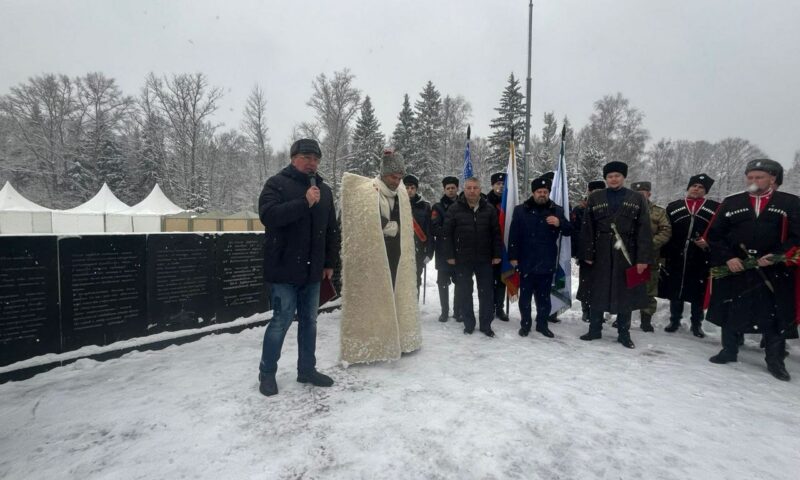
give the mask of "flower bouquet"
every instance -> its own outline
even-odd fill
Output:
[[[800,246],[793,246],[784,254],[772,254],[771,257],[773,264],[784,263],[788,266],[796,266],[800,265]],[[711,267],[710,272],[712,279],[719,279],[742,272],[731,272],[727,265]],[[748,257],[748,258],[741,260],[745,270],[754,269],[758,267],[758,259],[754,257]]]

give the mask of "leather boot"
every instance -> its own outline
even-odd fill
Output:
[[[728,363],[737,362],[737,355],[730,353],[723,348],[718,354],[709,358],[709,362],[717,364],[724,364]]]
[[[640,327],[642,331],[647,332],[654,332],[654,329],[652,325],[652,315],[643,313],[641,313],[641,323]]]
[[[676,332],[680,327],[681,323],[680,319],[675,319],[671,318],[669,323],[664,329],[665,332],[672,333]]]
[[[619,332],[617,341],[627,348],[632,349],[636,347],[631,338],[628,330],[624,330]]]
[[[699,338],[705,338],[706,335],[702,329],[701,322],[692,322],[691,329],[692,334],[696,337]]]

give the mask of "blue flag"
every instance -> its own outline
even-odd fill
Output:
[[[463,180],[473,177],[473,168],[470,153],[470,133],[471,131],[470,126],[468,126],[467,133],[466,145],[464,157],[463,176]]]

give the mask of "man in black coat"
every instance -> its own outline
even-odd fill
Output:
[[[490,326],[494,315],[492,275],[492,266],[501,263],[502,243],[496,209],[481,197],[479,178],[472,177],[465,181],[464,191],[447,213],[444,227],[445,253],[448,264],[454,266],[456,273],[456,284],[459,294],[456,301],[460,303],[459,309],[464,323],[464,333],[472,334],[476,322],[474,314],[472,296],[473,288],[472,275],[476,277],[479,301],[479,330],[489,337],[495,336]]]
[[[703,306],[709,270],[709,246],[705,238],[706,232],[720,203],[706,198],[714,182],[713,178],[703,172],[690,177],[685,198],[673,201],[666,208],[667,217],[672,227],[672,235],[661,251],[665,261],[663,273],[660,277],[659,292],[661,297],[670,299],[670,322],[664,330],[671,333],[676,331],[680,328],[685,302],[690,302],[690,311],[691,331],[698,338],[706,337],[701,327],[704,317]]]
[[[780,164],[770,159],[756,159],[747,163],[746,170],[747,191],[724,198],[707,233],[712,267],[725,267],[735,274],[713,279],[708,320],[722,327],[722,351],[709,359],[713,363],[721,364],[738,361],[738,336],[742,333],[760,333],[764,336],[766,364],[769,372],[779,380],[787,381],[791,378],[784,365],[785,335],[795,320],[795,268],[774,260],[773,255],[787,253],[791,248],[800,245],[800,198],[774,189],[777,176],[781,170]],[[757,262],[758,268],[745,268],[744,261]]]
[[[445,250],[444,224],[447,211],[455,202],[458,195],[459,179],[450,175],[442,180],[443,194],[439,202],[433,205],[431,215],[431,229],[434,237],[435,257],[435,265],[437,272],[437,283],[441,309],[440,322],[446,322],[449,316],[449,283],[455,283],[455,268],[447,262]],[[453,312],[457,321],[461,321],[458,309],[458,290],[456,289]]]
[[[554,335],[547,327],[551,309],[551,287],[558,260],[558,240],[561,235],[568,236],[572,233],[572,224],[564,217],[564,210],[549,199],[552,180],[545,178],[537,178],[531,184],[532,197],[514,208],[510,227],[508,253],[510,262],[520,273],[520,289],[519,306],[522,318],[519,334],[527,337],[532,326],[531,299],[533,295],[536,305],[536,331],[551,339]]]
[[[265,281],[272,284],[272,296],[273,316],[265,332],[259,370],[260,392],[268,397],[278,393],[275,376],[285,335],[296,313],[298,320],[298,382],[327,387],[333,384],[332,379],[316,370],[315,346],[316,342],[316,322],[321,280],[332,278],[334,267],[338,260],[341,239],[337,226],[332,192],[317,172],[322,153],[316,141],[309,139],[299,139],[290,148],[291,164],[266,181],[259,199],[259,217],[265,226],[264,269]]]
[[[653,261],[652,238],[648,205],[644,197],[638,193],[624,187],[627,165],[622,162],[614,161],[603,166],[603,174],[608,188],[593,192],[589,197],[581,232],[581,257],[591,268],[590,287],[586,293],[589,297],[579,298],[590,302],[590,331],[579,338],[588,341],[601,338],[604,311],[617,315],[618,342],[628,348],[636,348],[629,334],[632,311],[648,306],[646,283],[640,283],[632,288],[628,287],[626,270],[633,267],[640,276]]]
[[[571,238],[571,256],[577,260],[579,268],[579,277],[578,298],[584,298],[588,299],[589,295],[586,291],[589,287],[588,276],[589,268],[580,256],[580,233],[585,213],[588,197],[593,191],[606,188],[605,182],[601,180],[587,182],[587,197],[580,201],[578,205],[574,207],[570,213],[570,222],[573,227]],[[590,308],[588,300],[581,301],[582,319],[585,322],[589,322],[589,312]]]
[[[506,294],[506,286],[502,279],[502,264],[498,264],[493,267],[493,280],[494,290],[493,292],[495,317],[503,321],[509,321],[509,318],[504,309]],[[499,218],[506,173],[498,172],[491,175],[491,191],[487,194],[486,199],[491,205],[497,209]]]
[[[418,290],[422,283],[422,275],[424,267],[434,256],[434,242],[431,225],[431,215],[432,211],[430,203],[423,198],[421,194],[418,193],[419,181],[416,176],[410,174],[403,177],[403,182],[406,188],[411,204],[411,210],[414,223],[413,227],[415,240],[415,254]]]

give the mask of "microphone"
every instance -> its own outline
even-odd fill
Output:
[[[311,187],[315,187],[317,186],[316,181],[316,174],[314,173],[309,173],[309,182]]]

